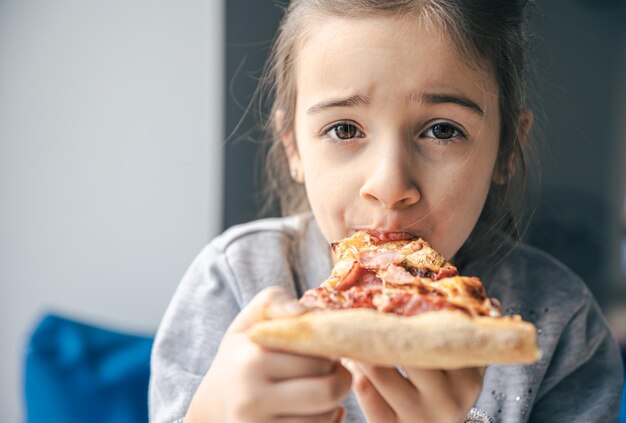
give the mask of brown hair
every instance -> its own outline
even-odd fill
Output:
[[[292,0],[287,8],[279,29],[260,87],[262,96],[272,106],[266,129],[271,134],[266,166],[266,190],[269,205],[278,203],[283,216],[309,209],[303,185],[292,180],[280,132],[293,126],[296,97],[294,66],[300,38],[308,18],[323,15],[354,17],[372,13],[394,15],[413,14],[444,30],[467,60],[473,64],[487,68],[494,77],[499,89],[499,104],[501,128],[499,149],[491,188],[482,213],[474,230],[455,258],[456,264],[461,267],[471,257],[486,257],[487,253],[493,253],[502,242],[493,243],[503,233],[517,240],[523,234],[524,222],[523,206],[529,176],[526,157],[528,145],[523,146],[518,137],[518,125],[525,100],[527,61],[527,37],[524,10],[527,1],[517,0]],[[284,113],[284,128],[278,128],[274,118],[279,110]]]

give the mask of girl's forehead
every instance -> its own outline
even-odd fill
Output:
[[[474,98],[497,97],[497,85],[493,76],[486,68],[476,66],[465,58],[447,34],[435,26],[427,24],[419,17],[399,18],[387,16],[368,16],[344,18],[328,16],[310,22],[296,52],[296,81],[298,97],[312,95],[316,97],[357,91],[363,95],[386,95],[394,93],[405,95],[425,90],[438,90],[457,91]]]

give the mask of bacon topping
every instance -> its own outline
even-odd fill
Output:
[[[449,309],[460,310],[469,313],[460,307],[456,307],[450,304],[444,299],[440,297],[428,296],[421,296],[408,293],[395,293],[388,295],[383,295],[382,301],[379,300],[378,309],[380,312],[393,313],[405,316],[412,316],[420,313],[445,309]]]
[[[299,301],[303,306],[311,308],[326,308],[330,302],[330,292],[323,286],[321,286],[313,289],[307,290],[299,300]]]
[[[301,297],[300,302],[303,305],[310,308],[333,309],[368,308],[375,308],[373,303],[374,297],[382,292],[382,285],[377,285],[373,284],[365,287],[359,286],[354,286],[345,291],[337,291],[329,290],[323,287],[319,287],[308,291]]]
[[[342,308],[375,308],[373,302],[374,296],[381,292],[381,288],[367,289],[359,289],[355,287],[346,293],[346,296],[348,299]]]
[[[364,267],[358,262],[354,262],[350,270],[344,274],[334,287],[337,291],[345,291],[356,285],[360,287],[375,286],[382,286],[382,282],[374,272]]]
[[[344,274],[339,281],[335,286],[335,289],[339,291],[344,291],[356,284],[360,275],[362,268],[359,263],[355,261],[352,265],[349,271]]]
[[[371,288],[376,287],[382,290],[383,284],[381,279],[372,271],[368,271],[363,273],[358,284],[359,287],[364,288]]]
[[[444,267],[440,268],[436,275],[435,275],[433,279],[435,280],[439,280],[445,278],[456,276],[458,275],[458,271],[456,267],[452,266],[448,267]]]
[[[410,273],[403,267],[394,265],[390,265],[385,269],[379,272],[380,275],[384,281],[389,283],[396,284],[420,284],[419,278],[417,278]]]
[[[372,269],[381,269],[391,265],[396,265],[402,263],[404,260],[404,255],[398,251],[383,249],[377,249],[379,250],[374,250],[362,252],[359,257],[360,263],[365,267]]]

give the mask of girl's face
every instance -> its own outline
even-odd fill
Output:
[[[294,128],[285,135],[288,157],[303,179],[312,210],[326,239],[330,242],[350,235],[357,229],[377,230],[383,233],[406,232],[423,237],[446,257],[452,257],[466,240],[476,223],[486,200],[496,159],[500,134],[497,86],[491,74],[468,63],[444,34],[424,25],[418,18],[403,19],[378,17],[342,18],[328,17],[312,23],[301,43],[296,62],[297,97]],[[295,136],[297,150],[287,147]]]

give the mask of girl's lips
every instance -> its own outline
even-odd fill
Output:
[[[416,235],[406,232],[400,232],[386,231],[367,229],[362,230],[367,233],[371,236],[383,242],[395,241],[416,239],[417,237]]]

